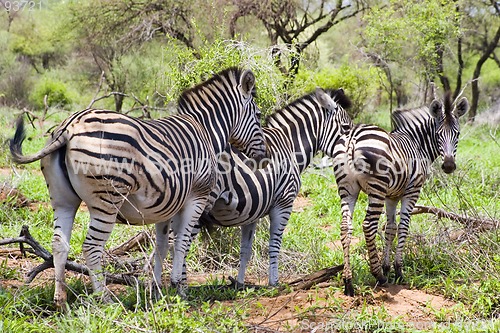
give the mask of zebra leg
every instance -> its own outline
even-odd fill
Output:
[[[191,231],[191,235],[188,242],[187,247],[189,250],[192,243],[196,238],[201,231],[202,229],[202,225],[199,220],[198,220],[196,224],[193,227]],[[185,258],[184,259],[184,260],[182,272],[182,282],[183,284],[187,283],[187,266]],[[173,239],[175,239],[175,236],[173,236]]]
[[[152,291],[153,289],[153,298],[158,299],[162,296],[161,289],[163,284],[162,279],[163,263],[167,255],[169,246],[169,239],[170,225],[171,223],[169,219],[168,221],[160,222],[155,224],[156,240],[154,261],[153,278]]]
[[[384,257],[382,266],[384,275],[387,276],[389,275],[391,265],[390,260],[394,239],[396,235],[397,231],[396,218],[396,207],[399,200],[390,199],[386,198],[385,203],[386,207],[387,223],[385,227],[385,234],[384,232],[385,240]]]
[[[206,205],[207,200],[206,197],[199,197],[188,199],[179,213],[175,217],[174,215],[172,226],[174,230],[175,237],[174,248],[173,266],[170,279],[172,287],[176,288],[178,294],[182,297],[186,297],[185,290],[186,288],[183,279],[183,272],[185,265],[185,261],[187,253],[191,244],[192,239],[191,235],[195,226],[199,223],[198,221]]]
[[[352,219],[354,208],[361,190],[359,183],[354,179],[348,178],[349,171],[346,167],[344,157],[345,152],[337,151],[338,156],[334,161],[334,171],[338,189],[338,193],[341,200],[342,219],[341,226],[341,241],[343,249],[344,261],[343,277],[344,283],[344,294],[348,296],[354,296],[354,289],[352,281],[352,272],[350,262],[350,244],[353,230],[352,223]],[[337,146],[336,149],[341,148],[341,146]]]
[[[107,302],[111,300],[105,286],[105,278],[102,266],[102,258],[104,251],[104,246],[109,238],[116,221],[120,203],[113,204],[103,201],[99,201],[99,207],[88,204],[90,216],[90,223],[88,231],[82,247],[82,251],[89,271],[94,293],[100,294],[103,301]]]
[[[236,288],[244,286],[244,282],[247,265],[251,257],[252,253],[252,246],[256,229],[257,221],[252,222],[252,223],[241,226],[241,238],[240,255],[240,259],[237,279],[236,284]]]
[[[380,285],[383,285],[387,283],[387,278],[383,274],[375,240],[378,230],[379,220],[384,207],[384,203],[385,199],[382,195],[371,193],[368,198],[369,203],[368,204],[367,214],[363,223],[363,230],[365,237],[366,245],[368,250],[370,266],[370,270],[372,274],[377,280]]]
[[[76,204],[77,200],[68,200],[68,205],[62,206],[57,206],[54,210],[54,231],[52,243],[53,260],[55,273],[55,289],[54,300],[56,307],[61,308],[63,307],[67,300],[67,296],[65,278],[65,267],[70,247],[70,239],[75,215],[80,203]]]
[[[395,280],[398,284],[403,282],[403,275],[402,271],[403,261],[403,253],[405,241],[407,236],[409,227],[410,219],[410,215],[414,207],[419,196],[419,191],[415,196],[408,197],[404,197],[401,202],[400,221],[397,232],[398,234],[398,241],[395,256],[394,269],[395,267]]]
[[[269,255],[270,266],[269,271],[269,286],[277,286],[279,278],[278,265],[278,259],[282,241],[283,233],[289,220],[293,205],[293,201],[291,204],[283,208],[274,208],[269,211],[270,225]]]
[[[344,278],[344,294],[348,296],[354,296],[354,288],[352,282],[352,272],[350,264],[350,244],[353,230],[352,223],[352,216],[359,192],[359,189],[352,194],[343,191],[341,198],[342,219],[341,228],[341,241],[343,249],[344,259],[343,280]]]
[[[60,158],[59,151],[41,159],[41,167],[49,191],[51,204],[54,211],[54,232],[52,242],[52,246],[55,280],[55,285],[54,302],[57,308],[62,309],[67,300],[67,295],[65,279],[65,267],[70,247],[70,240],[76,212],[81,202],[81,200],[74,191],[69,180],[65,177],[62,168],[62,164],[57,160]]]

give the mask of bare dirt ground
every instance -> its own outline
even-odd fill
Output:
[[[432,328],[436,319],[432,312],[440,309],[454,307],[454,303],[440,296],[434,295],[418,290],[411,290],[406,286],[392,285],[385,288],[378,288],[369,296],[362,296],[348,297],[339,292],[332,293],[326,288],[317,288],[313,290],[302,290],[275,297],[265,297],[254,301],[251,305],[248,323],[254,326],[256,331],[270,330],[275,331],[312,332],[316,326],[318,332],[327,331],[334,331],[342,327],[342,317],[348,319],[351,314],[358,314],[362,311],[368,311],[368,313],[378,313],[383,308],[389,318],[397,318],[419,329]]]

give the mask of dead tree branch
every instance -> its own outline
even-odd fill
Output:
[[[118,255],[116,256],[124,255],[128,253],[137,248],[142,249],[148,246],[153,241],[152,236],[146,231],[142,231],[137,234],[128,240],[118,246],[114,248],[110,251],[113,255]]]
[[[97,90],[94,96],[91,101],[87,107],[87,109],[90,109],[97,100],[96,99],[101,90],[103,82],[104,82],[105,78],[105,73],[103,70],[101,73],[100,79],[99,81]]]
[[[431,214],[435,215],[439,218],[446,218],[451,220],[456,221],[466,226],[466,227],[476,229],[481,232],[486,231],[498,229],[500,225],[500,221],[492,219],[486,218],[479,218],[467,216],[462,216],[454,213],[448,212],[440,208],[416,205],[411,215],[422,214]]]
[[[329,280],[343,270],[344,265],[339,265],[320,270],[288,283],[288,287],[292,287],[295,290],[305,290],[309,289],[313,286],[318,284]]]
[[[0,246],[9,244],[18,243],[22,254],[26,256],[26,252],[30,252],[43,259],[43,263],[37,266],[29,272],[27,274],[25,282],[28,284],[32,282],[37,275],[46,269],[54,267],[52,254],[37,242],[32,236],[29,231],[28,226],[23,226],[19,237],[2,239],[0,241]],[[135,286],[143,284],[133,275],[117,274],[105,273],[106,279],[109,283]],[[65,267],[68,270],[83,274],[89,276],[89,271],[87,267],[72,261],[68,260]],[[28,244],[31,248],[25,248],[23,244]]]

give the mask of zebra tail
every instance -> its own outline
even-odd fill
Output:
[[[204,212],[203,212],[199,219],[199,224],[201,229],[205,229],[209,233],[210,233],[214,230],[215,226],[216,225],[220,225],[220,224],[210,213]]]
[[[14,137],[10,141],[9,145],[12,159],[16,164],[25,164],[33,162],[42,158],[48,155],[62,147],[67,144],[67,137],[61,132],[53,134],[51,139],[49,143],[41,150],[31,155],[24,156],[22,152],[22,144],[26,137],[24,125],[24,120],[22,114],[16,122],[16,131]]]

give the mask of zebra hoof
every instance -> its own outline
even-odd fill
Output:
[[[151,296],[153,301],[159,301],[163,296],[163,294],[160,286],[159,286],[155,283],[154,282],[151,288]]]
[[[386,286],[388,283],[388,278],[386,276],[382,275],[382,276],[377,277],[377,282],[379,286]]]
[[[352,279],[344,279],[344,286],[345,286],[344,290],[344,294],[347,296],[353,297],[354,295],[354,290],[352,282]]]
[[[187,298],[187,286],[181,282],[176,282],[178,283],[171,282],[171,287],[175,289],[176,290],[176,294],[183,300],[186,300]]]
[[[244,283],[241,283],[237,281],[237,280],[230,276],[227,278],[229,279],[231,283],[229,284],[229,288],[234,289],[240,291],[238,290],[243,290],[245,286]]]
[[[67,313],[69,310],[69,304],[65,301],[55,300],[54,303],[55,308],[61,313]]]
[[[402,271],[402,267],[400,266],[395,266],[395,283],[400,284],[404,283],[404,279]]]

